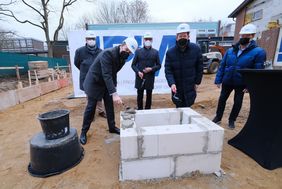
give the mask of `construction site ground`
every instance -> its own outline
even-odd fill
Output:
[[[0,188],[7,189],[21,188],[24,189],[58,188],[63,189],[98,189],[102,188],[111,189],[126,188],[130,189],[134,188],[151,189],[168,189],[172,188],[187,189],[244,189],[282,189],[282,168],[277,169],[270,171],[263,168],[252,159],[240,151],[227,144],[227,141],[236,135],[243,127],[247,119],[249,111],[249,94],[245,95],[244,102],[242,109],[236,123],[236,128],[232,130],[227,129],[228,116],[232,107],[233,97],[229,98],[223,120],[221,125],[225,130],[224,142],[221,167],[225,174],[219,178],[215,174],[207,175],[196,174],[190,177],[175,179],[165,179],[145,181],[133,181],[119,182],[120,147],[119,136],[108,133],[106,121],[104,118],[96,116],[88,133],[88,143],[84,146],[85,152],[84,159],[75,167],[59,175],[53,176],[46,178],[38,178],[30,176],[27,169],[30,160],[29,145],[29,141],[34,135],[42,130],[39,122],[37,119],[38,114],[51,110],[64,108],[70,110],[70,124],[77,129],[79,135],[82,122],[83,114],[86,103],[86,98],[80,98],[70,99],[67,97],[73,94],[72,86],[70,86],[29,101],[4,110],[0,112],[0,139],[1,143],[0,148]],[[203,81],[198,90],[198,95],[195,103],[192,108],[211,120],[215,114],[218,98],[220,90],[213,84],[214,79],[214,75],[204,75]],[[163,95],[153,95],[153,103],[152,108],[170,108],[174,107],[170,99],[170,94]],[[123,96],[124,105],[132,107],[136,107],[136,96]],[[119,114],[125,106],[115,107],[116,123],[119,127]],[[2,87],[8,86],[1,82]]]

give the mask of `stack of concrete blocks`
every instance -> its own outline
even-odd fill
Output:
[[[135,114],[129,114],[122,111],[120,116],[121,132],[121,153],[120,176],[120,181],[129,180],[138,180],[164,178],[173,178],[189,176],[195,173],[208,174],[220,171],[221,158],[223,145],[224,133],[224,129],[214,123],[201,115],[190,108],[173,108],[171,109],[137,110]]]

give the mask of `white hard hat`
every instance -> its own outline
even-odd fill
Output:
[[[96,38],[96,36],[94,32],[90,30],[87,30],[85,33],[85,38]]]
[[[152,34],[150,32],[146,32],[143,37],[144,39],[149,38],[153,38]]]
[[[138,43],[137,42],[134,38],[130,37],[128,37],[128,38],[124,40],[124,42],[127,46],[128,48],[131,52],[132,53],[134,54],[138,47]]]
[[[248,24],[244,26],[243,26],[240,31],[239,33],[240,35],[245,34],[255,34],[256,32],[256,26],[252,24]]]
[[[184,23],[182,24],[180,24],[177,28],[176,34],[182,33],[185,32],[190,32],[190,26],[188,24]]]

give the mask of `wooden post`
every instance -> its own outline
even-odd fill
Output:
[[[31,77],[30,70],[28,70],[28,76],[29,82],[29,86],[31,86]]]
[[[23,87],[23,85],[21,81],[18,81],[18,86],[17,87],[18,89],[22,89]]]
[[[17,64],[15,67],[16,71],[16,75],[19,82],[20,79],[19,68]]]
[[[39,83],[38,77],[35,69],[34,72],[36,80],[36,85],[40,84]]]

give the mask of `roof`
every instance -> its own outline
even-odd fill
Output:
[[[247,0],[243,1],[228,17],[229,18],[235,18],[243,8],[245,8],[248,4],[252,2],[254,0]]]

